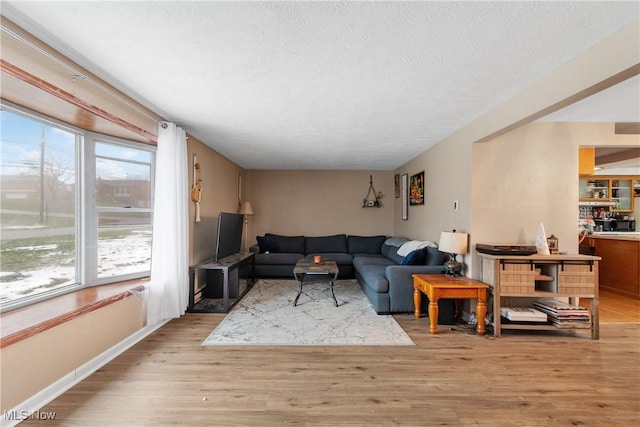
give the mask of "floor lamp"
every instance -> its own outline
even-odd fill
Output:
[[[248,216],[255,215],[252,209],[251,202],[245,201],[242,205],[239,213],[244,215],[244,232],[243,230],[244,238],[244,252],[248,251],[247,232],[248,234]]]

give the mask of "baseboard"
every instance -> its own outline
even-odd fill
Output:
[[[121,354],[168,322],[169,320],[150,327],[145,327],[134,333],[99,355],[82,365],[24,401],[10,410],[4,412],[0,421],[0,426],[5,427],[14,426],[27,419],[48,420],[54,420],[56,414],[40,411],[44,406],[83,380]]]

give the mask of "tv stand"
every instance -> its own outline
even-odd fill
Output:
[[[189,266],[189,303],[187,311],[192,312],[227,313],[248,291],[253,286],[255,279],[255,272],[254,263],[255,253],[249,252],[240,252],[217,261],[213,260],[208,260],[193,266]]]

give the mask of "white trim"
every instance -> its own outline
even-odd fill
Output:
[[[146,326],[129,336],[112,347],[64,376],[11,409],[4,411],[0,420],[0,426],[5,427],[14,426],[18,424],[22,421],[28,419],[31,414],[46,414],[38,410],[83,380],[121,354],[154,332],[172,319],[168,319],[153,326]],[[21,420],[6,420],[6,414],[12,414]]]

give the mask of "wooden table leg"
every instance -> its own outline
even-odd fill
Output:
[[[421,317],[421,292],[416,286],[414,289],[414,315],[417,319]]]
[[[438,334],[438,324],[437,326],[438,318],[438,308],[437,299],[431,297],[429,304],[428,310],[429,314],[430,332],[432,334]]]
[[[478,335],[485,335],[485,320],[487,308],[486,305],[486,292],[483,288],[482,290],[478,290],[478,295],[476,304],[477,330]]]

